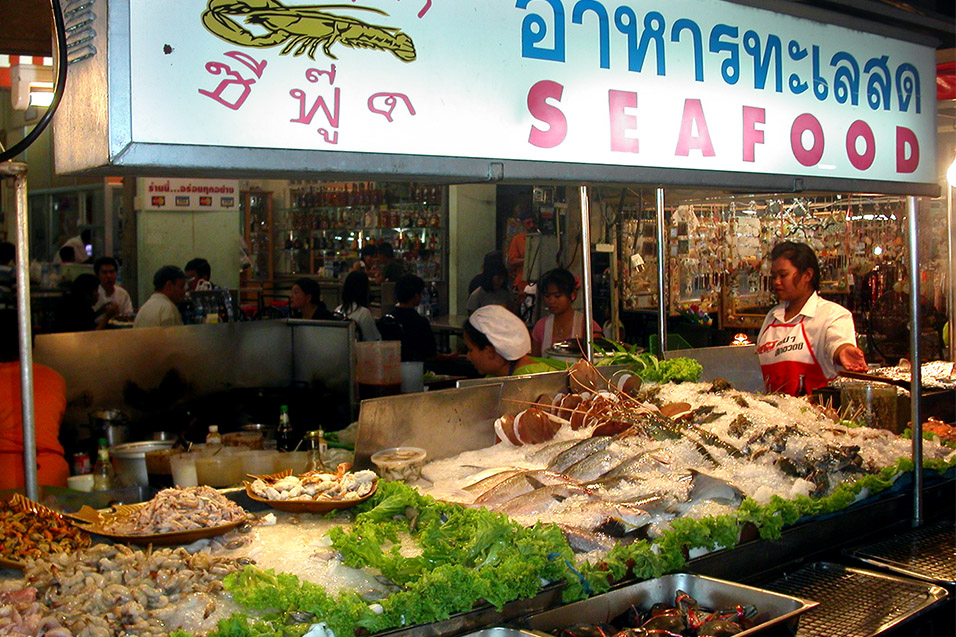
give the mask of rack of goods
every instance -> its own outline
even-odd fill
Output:
[[[276,210],[274,229],[275,272],[281,274],[313,274],[329,279],[337,279],[349,271],[365,246],[389,243],[406,270],[430,282],[442,281],[445,275],[447,236],[444,190],[438,186],[418,184],[300,182],[290,185],[288,207]]]

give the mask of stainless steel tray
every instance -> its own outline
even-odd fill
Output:
[[[491,627],[471,633],[463,637],[552,637],[543,632],[506,627]]]
[[[945,589],[928,583],[844,566],[826,562],[815,562],[765,585],[769,590],[820,600],[820,605],[802,617],[798,633],[798,637],[871,637],[884,632],[924,612],[948,596]]]
[[[609,622],[624,613],[633,605],[647,610],[656,602],[672,603],[679,589],[697,600],[702,607],[717,609],[732,608],[737,605],[754,605],[757,609],[753,627],[737,634],[742,637],[758,634],[773,627],[787,625],[790,635],[795,632],[801,614],[815,607],[818,603],[778,593],[731,582],[692,574],[677,573],[627,586],[581,601],[525,618],[519,625],[538,631],[547,631],[579,623]]]
[[[951,520],[938,523],[910,530],[883,541],[848,551],[848,555],[869,564],[920,579],[956,587],[956,525]]]

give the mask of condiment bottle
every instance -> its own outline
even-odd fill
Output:
[[[222,438],[218,430],[218,425],[209,425],[208,429],[208,433],[206,437],[206,443],[207,447],[218,447],[222,445]]]
[[[324,432],[321,428],[317,430],[306,432],[304,439],[307,445],[308,459],[306,470],[322,472],[326,471],[325,458],[327,451],[327,444],[324,437]]]
[[[111,489],[113,486],[115,474],[109,453],[107,440],[101,437],[98,442],[97,460],[94,467],[93,476],[93,491],[102,491]]]
[[[281,405],[280,412],[279,421],[276,434],[277,448],[280,451],[293,451],[293,431],[289,417],[287,405]]]

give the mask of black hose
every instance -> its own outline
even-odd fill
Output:
[[[28,134],[11,148],[0,153],[0,163],[10,160],[19,155],[35,142],[38,137],[46,128],[52,119],[59,104],[66,84],[67,70],[67,58],[65,28],[64,20],[59,0],[50,0],[54,21],[54,27],[57,44],[57,75],[54,86],[54,97],[46,112],[40,120]]]

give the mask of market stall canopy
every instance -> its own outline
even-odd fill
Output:
[[[59,172],[217,173],[285,177],[309,173],[344,179],[377,174],[453,182],[575,180],[735,186],[778,191],[843,190],[936,195],[935,40],[924,33],[809,9],[796,3],[772,3],[772,10],[718,0],[683,0],[649,12],[620,3],[519,0],[514,6],[468,0],[455,3],[369,1],[366,6],[318,8],[290,1],[134,3],[110,2],[108,14],[97,12],[85,55],[71,60],[71,77],[57,124],[56,166]]]

